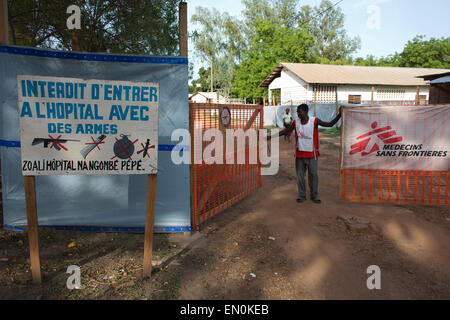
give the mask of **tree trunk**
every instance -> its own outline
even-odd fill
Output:
[[[214,78],[213,73],[213,59],[211,59],[211,66],[210,70],[211,68],[210,85],[210,92],[213,92],[213,80],[214,80],[213,76]]]

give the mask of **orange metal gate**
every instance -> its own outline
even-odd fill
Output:
[[[257,132],[263,128],[263,106],[257,105],[206,104],[190,103],[190,120],[191,142],[192,151],[191,156],[191,222],[193,230],[198,230],[200,224],[242,199],[257,189],[262,186],[260,171],[261,173],[261,165],[257,154],[257,164],[252,164],[248,161],[250,154],[256,150],[246,141],[244,150],[238,150],[236,144],[234,150],[223,152],[225,158],[231,157],[236,161],[238,153],[245,152],[246,160],[244,164],[233,164],[219,163],[207,164],[203,158],[204,150],[211,142],[205,142],[202,137],[207,129],[219,129],[225,138],[225,129],[242,129],[246,131],[253,128]],[[226,107],[231,113],[231,122],[225,127],[221,120],[221,112]],[[202,142],[200,147],[195,147],[195,141],[199,137]],[[257,150],[259,150],[259,138],[257,138]],[[223,146],[227,145],[223,141]],[[195,136],[201,134],[201,137]]]

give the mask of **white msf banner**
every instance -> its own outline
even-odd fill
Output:
[[[342,159],[341,168],[367,169],[400,170],[448,171],[450,167],[449,149],[450,143],[450,105],[440,105],[438,106],[396,106],[344,108],[343,113]]]

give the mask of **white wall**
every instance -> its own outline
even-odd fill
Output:
[[[207,103],[207,98],[202,95],[198,94],[197,94],[191,98],[191,102],[192,101],[195,103]]]
[[[415,101],[416,97],[417,89],[417,87],[409,86],[411,87],[404,87],[406,92],[405,93],[405,100],[410,101]],[[427,100],[429,99],[429,87],[427,86],[423,86],[419,87],[419,95],[425,95]]]
[[[348,96],[351,95],[361,95],[361,101],[370,101],[371,99],[371,86],[363,85],[338,85],[337,89],[338,93],[338,101],[344,102],[348,102]]]
[[[272,81],[269,85],[269,105],[272,101],[272,97],[271,90],[276,89],[281,89],[281,105],[290,104],[292,99],[293,104],[297,104],[308,101],[313,101],[313,86],[307,83],[288,70],[282,70],[280,76]],[[380,86],[374,85],[374,102],[405,101],[415,101],[417,87],[413,86]],[[348,95],[361,95],[361,101],[371,101],[371,95],[372,85],[337,85],[338,99],[341,103],[348,103]],[[421,95],[425,95],[428,101],[429,90],[429,86],[421,86],[419,93]],[[402,94],[382,93],[377,93],[377,90],[402,90]]]
[[[282,70],[280,75],[281,76],[273,80],[269,86],[269,101],[272,102],[272,97],[271,90],[276,89],[281,89],[281,104],[288,104],[292,103],[296,104],[307,101],[308,97],[308,84],[296,76],[288,70]]]
[[[411,86],[374,86],[374,102],[379,101],[415,101],[416,95],[417,87]],[[348,95],[361,95],[361,101],[370,101],[371,99],[372,85],[338,85],[338,100],[342,102],[348,102]],[[405,94],[398,94],[394,95],[381,93],[380,90],[403,90]],[[419,91],[419,95],[425,95],[428,100],[428,87],[422,86]]]
[[[204,94],[196,94],[191,97],[190,100],[195,103],[217,103],[217,94],[215,93],[206,93],[208,94],[208,96],[203,95]],[[219,95],[219,102],[220,104],[224,104],[226,103],[226,99],[221,95]],[[208,102],[208,97],[209,95],[209,100],[210,99]]]

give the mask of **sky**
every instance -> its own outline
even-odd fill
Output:
[[[448,16],[450,9],[450,1],[446,0],[344,0],[338,4],[345,16],[345,29],[350,37],[361,36],[361,47],[352,57],[365,57],[372,54],[377,58],[402,51],[405,45],[417,35],[425,35],[427,40],[431,37],[438,38],[450,36],[450,20]],[[209,1],[205,0],[188,0],[188,30],[193,30],[189,17],[194,13],[197,6],[205,7],[210,9],[214,8],[221,12],[227,12],[234,17],[241,17],[241,12],[244,8],[240,0]],[[189,55],[195,63],[194,78],[197,78],[198,60],[194,58],[193,44],[189,43]],[[318,6],[321,0],[301,0],[300,5]],[[334,4],[340,0],[331,0]]]

